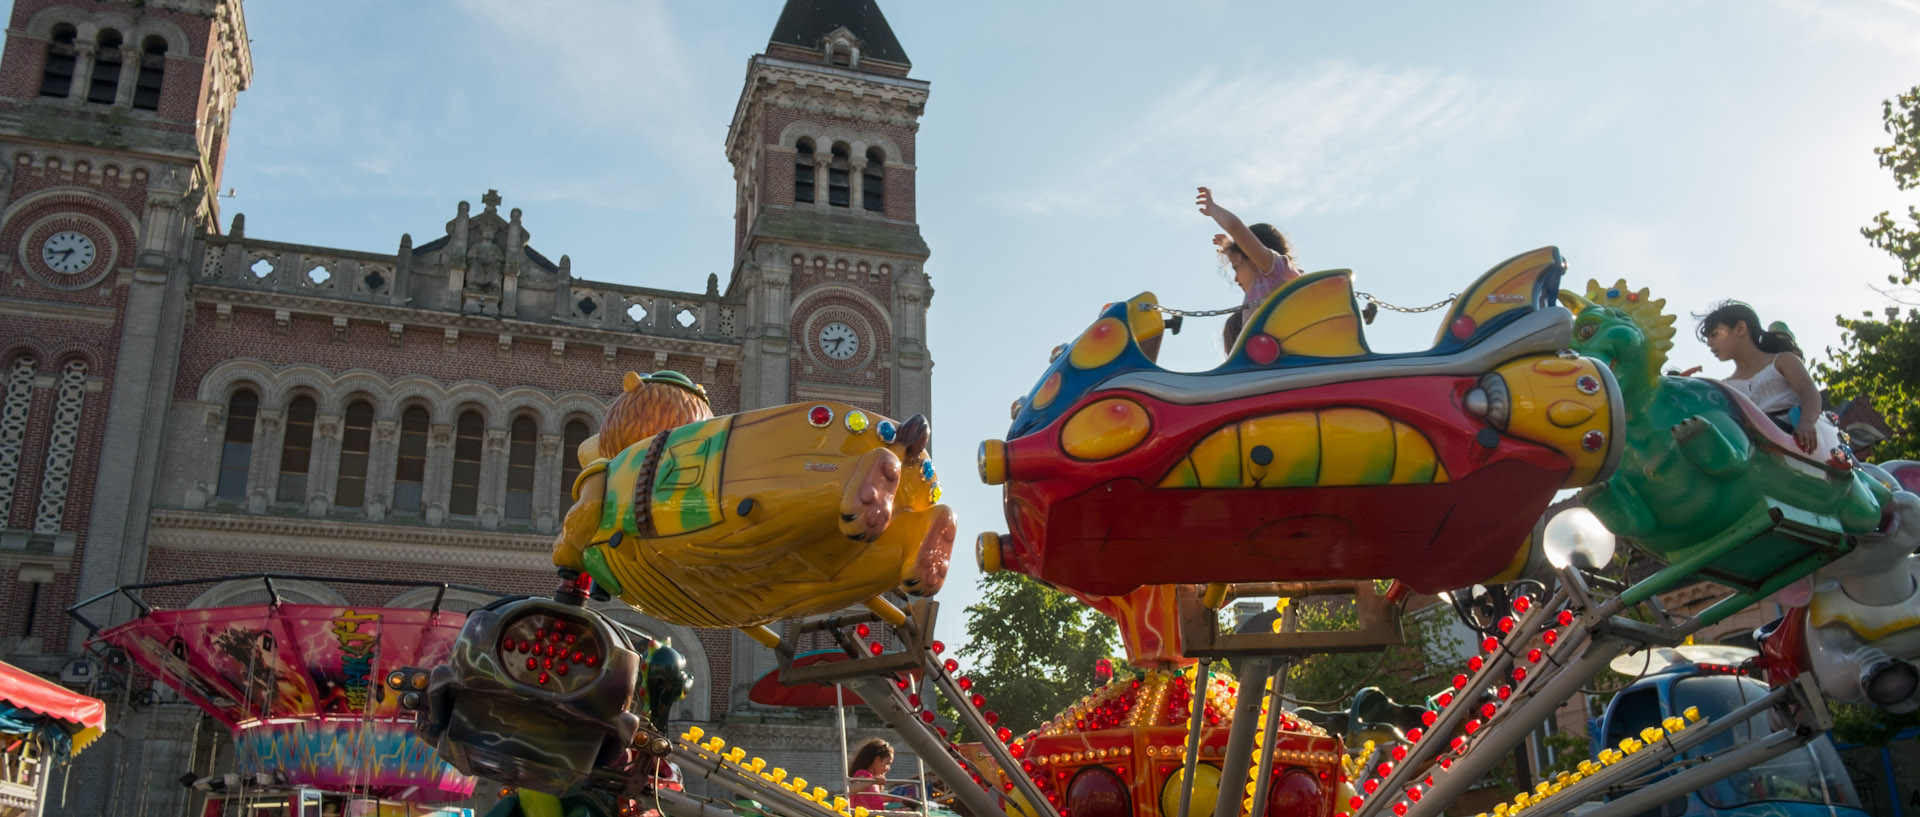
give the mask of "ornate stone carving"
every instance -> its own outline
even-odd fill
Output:
[[[435,423],[430,426],[429,437],[429,446],[436,448],[448,448],[452,446],[455,436],[455,429],[451,424]]]
[[[331,341],[335,343],[341,343],[345,341],[346,334],[349,323],[347,318],[343,316],[334,316],[332,319],[332,334]]]

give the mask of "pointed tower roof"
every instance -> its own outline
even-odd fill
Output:
[[[787,0],[769,42],[817,50],[825,37],[843,27],[861,41],[861,53],[866,58],[911,66],[910,60],[894,34],[875,0]]]

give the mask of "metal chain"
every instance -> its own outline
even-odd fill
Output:
[[[1365,292],[1355,292],[1353,296],[1374,306],[1402,313],[1418,313],[1431,311],[1444,307],[1458,299],[1458,293],[1450,293],[1448,297],[1428,305],[1417,307],[1403,307],[1391,304]],[[1246,308],[1244,305],[1221,309],[1199,310],[1184,310],[1167,307],[1157,304],[1144,302],[1137,305],[1138,311],[1144,312],[1157,311],[1169,316],[1207,317],[1231,314]]]

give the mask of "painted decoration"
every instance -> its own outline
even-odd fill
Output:
[[[433,759],[432,748],[411,734],[413,716],[381,682],[387,672],[403,667],[444,663],[466,618],[463,613],[420,609],[288,604],[261,605],[153,611],[101,633],[100,639],[125,650],[134,661],[234,731],[243,764],[251,758],[286,772],[295,784],[331,789],[353,779],[355,786],[391,787],[392,792],[418,788],[415,798],[423,802],[459,799],[472,794],[474,780]],[[344,755],[369,747],[379,750],[359,756],[354,768],[341,765]]]
[[[1348,271],[1315,272],[1287,283],[1256,308],[1226,362],[1212,371],[1188,374],[1163,370],[1153,362],[1164,329],[1151,292],[1109,307],[1080,338],[1060,348],[1032,391],[1018,403],[1007,439],[983,442],[978,463],[983,481],[1005,485],[1009,534],[984,534],[977,545],[982,570],[1014,570],[1086,596],[1125,597],[1144,585],[1395,577],[1424,593],[1513,578],[1533,555],[1532,526],[1557,492],[1607,478],[1617,459],[1624,410],[1611,375],[1595,360],[1564,354],[1571,340],[1572,316],[1555,301],[1565,262],[1552,247],[1510,258],[1481,277],[1453,307],[1430,351],[1386,355],[1368,349]]]

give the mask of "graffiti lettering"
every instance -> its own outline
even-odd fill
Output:
[[[345,610],[333,623],[332,629],[342,656],[341,672],[345,680],[345,692],[349,707],[358,710],[365,710],[369,695],[369,678],[373,673],[373,660],[378,651],[379,636],[377,631],[368,632],[360,629],[363,623],[377,623],[381,616],[377,614],[359,614],[352,610]]]

